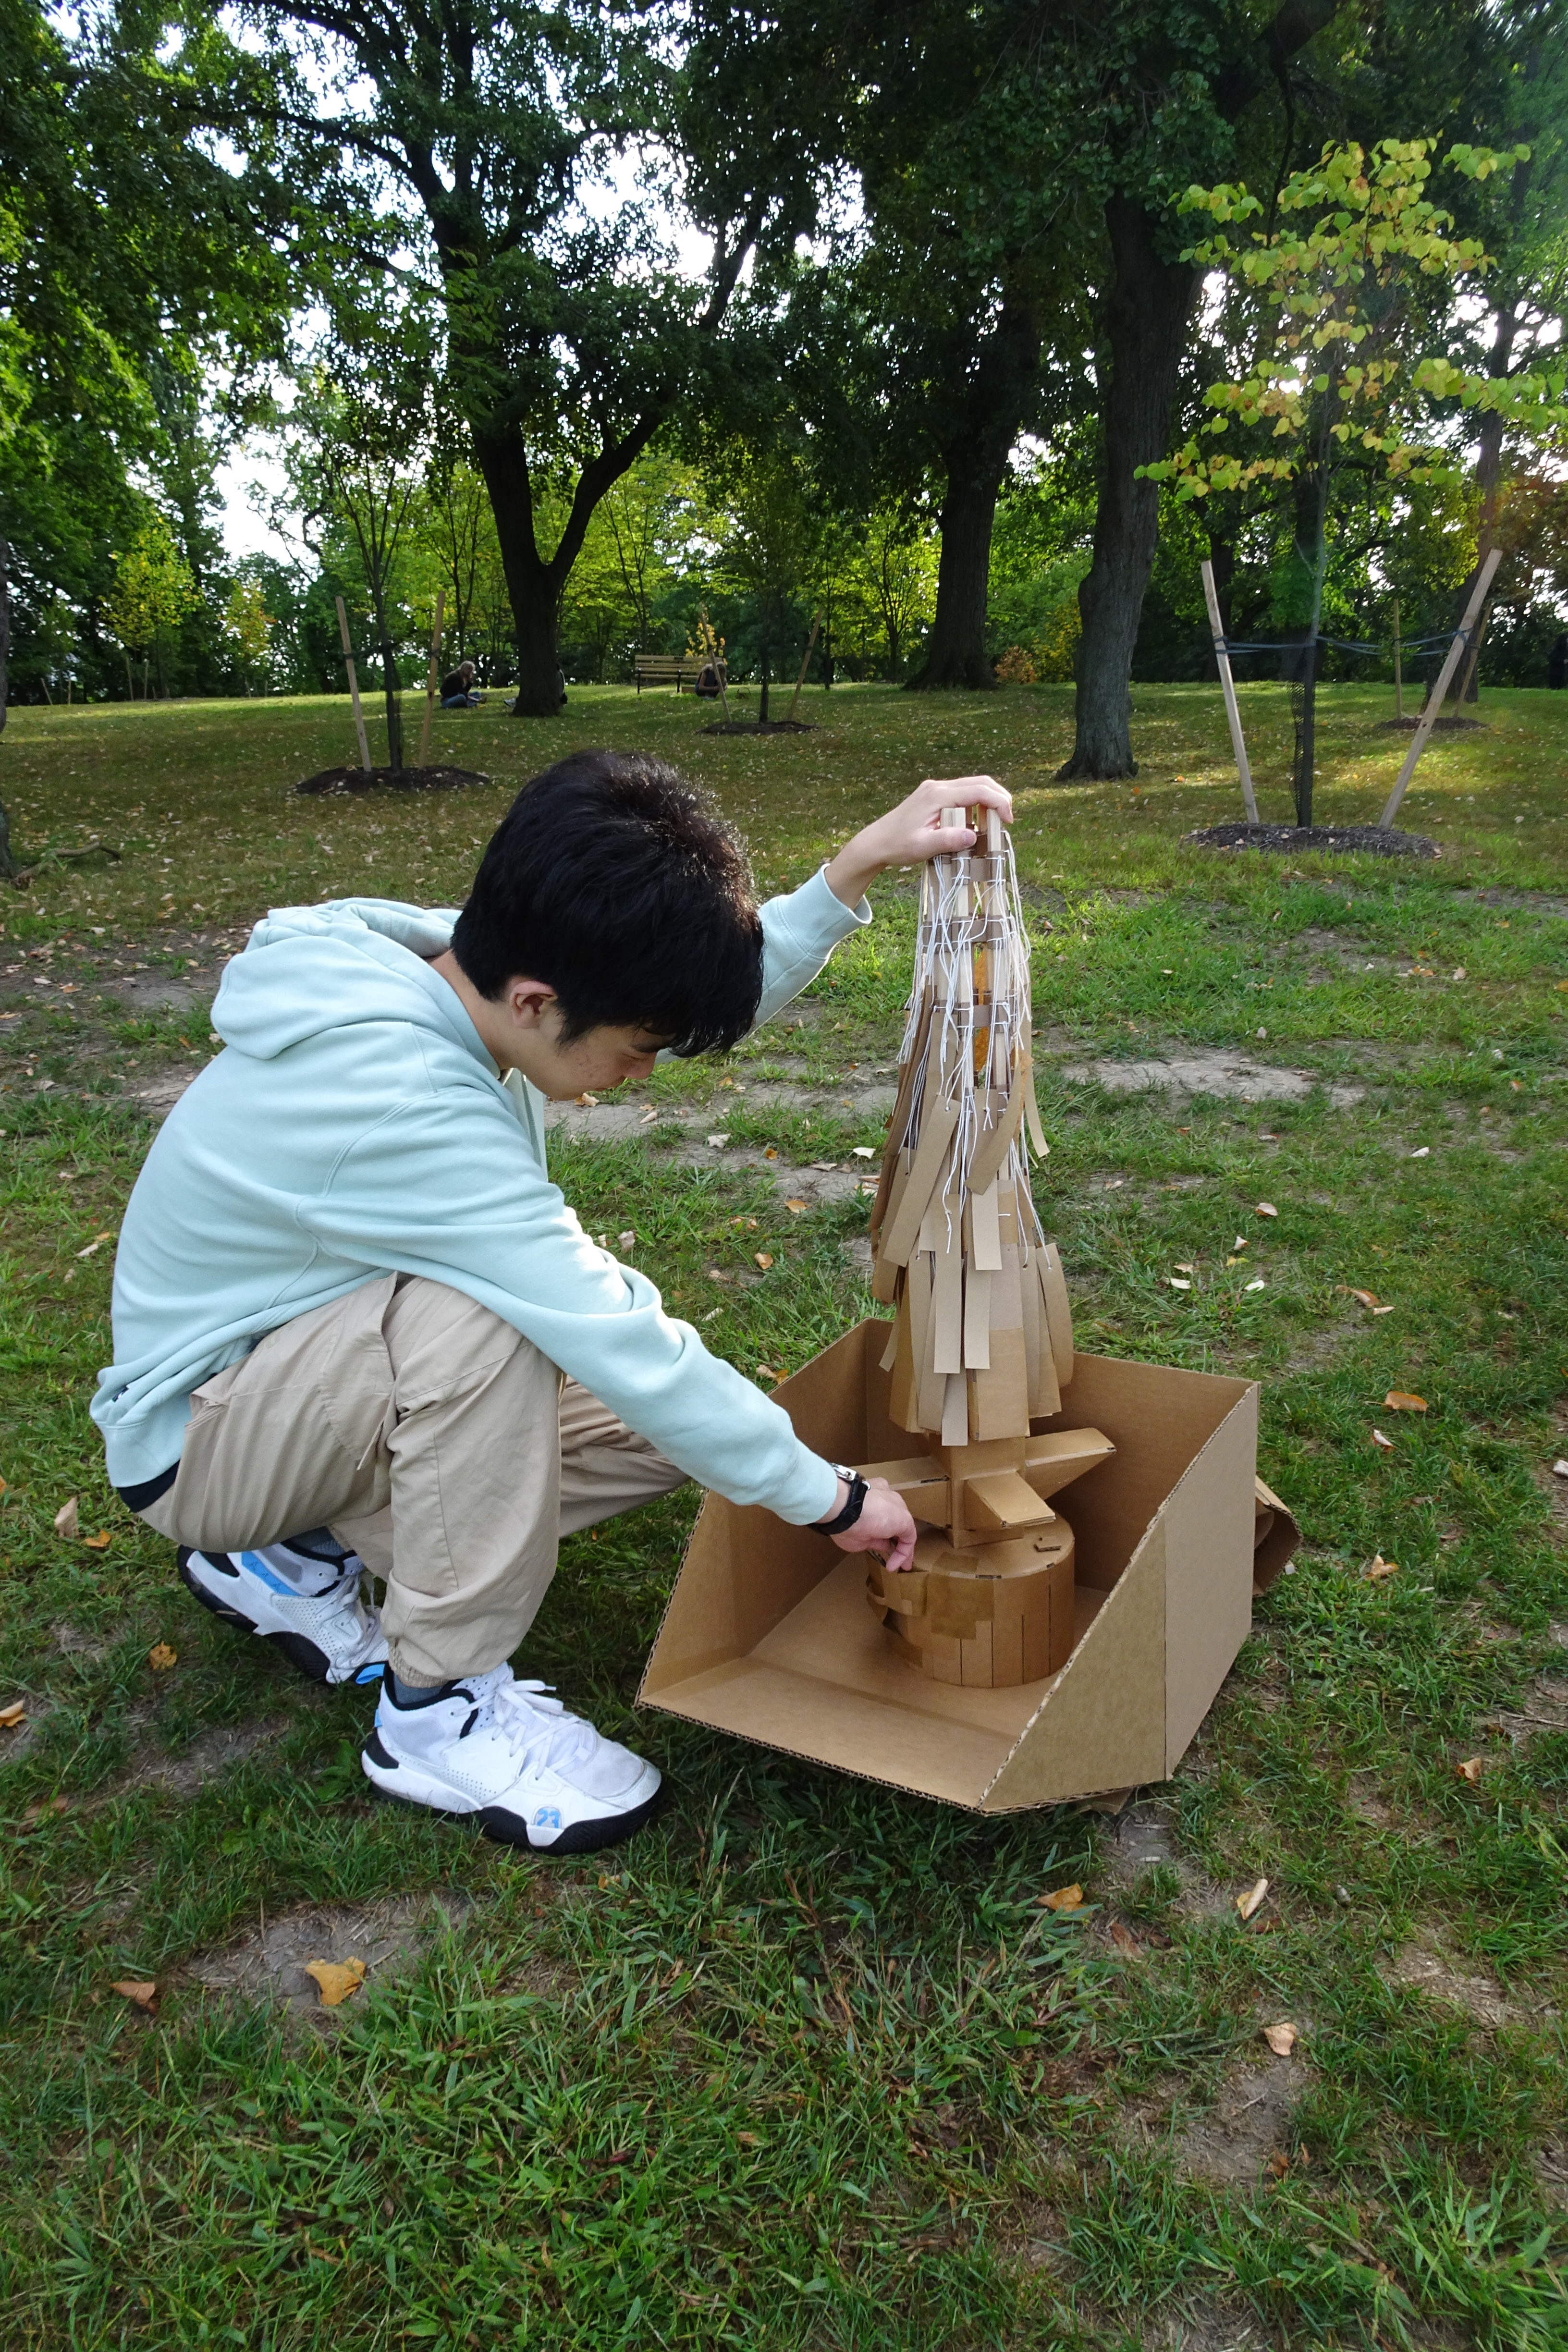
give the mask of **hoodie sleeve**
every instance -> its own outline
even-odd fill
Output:
[[[763,988],[756,1019],[758,1025],[771,1018],[810,983],[825,966],[834,948],[855,930],[865,928],[872,919],[870,908],[864,897],[854,909],[846,908],[826,884],[824,867],[793,893],[768,900],[761,911],[763,932]]]
[[[666,1314],[658,1290],[636,1268],[621,1265],[590,1241],[561,1193],[523,1151],[511,1109],[477,1076],[459,1111],[449,1086],[392,1109],[342,1156],[326,1192],[299,1203],[297,1220],[321,1247],[342,1258],[419,1276],[458,1288],[504,1319],[692,1477],[740,1504],[762,1505],[796,1525],[826,1516],[837,1492],[837,1474],[796,1437],[787,1414],[731,1367],[709,1354],[693,1328]]]

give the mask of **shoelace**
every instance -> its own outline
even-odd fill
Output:
[[[492,1703],[494,1718],[510,1748],[528,1763],[569,1771],[573,1766],[585,1763],[599,1745],[599,1736],[593,1726],[567,1711],[562,1702],[549,1695],[553,1687],[540,1681],[514,1678],[498,1686]]]

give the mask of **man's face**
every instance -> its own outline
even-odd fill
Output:
[[[569,1100],[586,1091],[597,1094],[647,1076],[666,1040],[652,1038],[638,1026],[597,1025],[569,1043],[562,1043],[563,1017],[557,1005],[548,1006],[534,1031],[514,1049],[514,1058],[525,1076],[551,1099]]]

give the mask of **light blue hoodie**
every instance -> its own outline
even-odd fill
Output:
[[[179,1459],[194,1388],[244,1356],[262,1334],[391,1270],[428,1277],[467,1293],[511,1325],[694,1478],[740,1503],[763,1505],[799,1525],[826,1515],[837,1491],[833,1470],[795,1438],[786,1414],[667,1313],[651,1281],[593,1244],[547,1172],[542,1094],[514,1071],[502,1080],[453,988],[424,961],[447,949],[457,912],[361,898],[269,913],[224,972],[212,1019],[226,1045],[181,1097],[152,1146],[122,1221],[112,1288],[114,1364],[101,1372],[91,1411],[105,1436],[110,1480],[123,1487],[156,1478]],[[870,919],[869,907],[846,909],[821,875],[763,908],[764,982],[759,1021],[777,1012],[821,970],[837,941]]]

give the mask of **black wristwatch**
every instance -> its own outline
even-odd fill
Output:
[[[861,1515],[868,1490],[867,1483],[850,1465],[833,1464],[833,1467],[839,1478],[847,1482],[850,1489],[847,1501],[835,1516],[827,1519],[811,1524],[813,1530],[830,1537],[842,1533],[856,1524]]]

